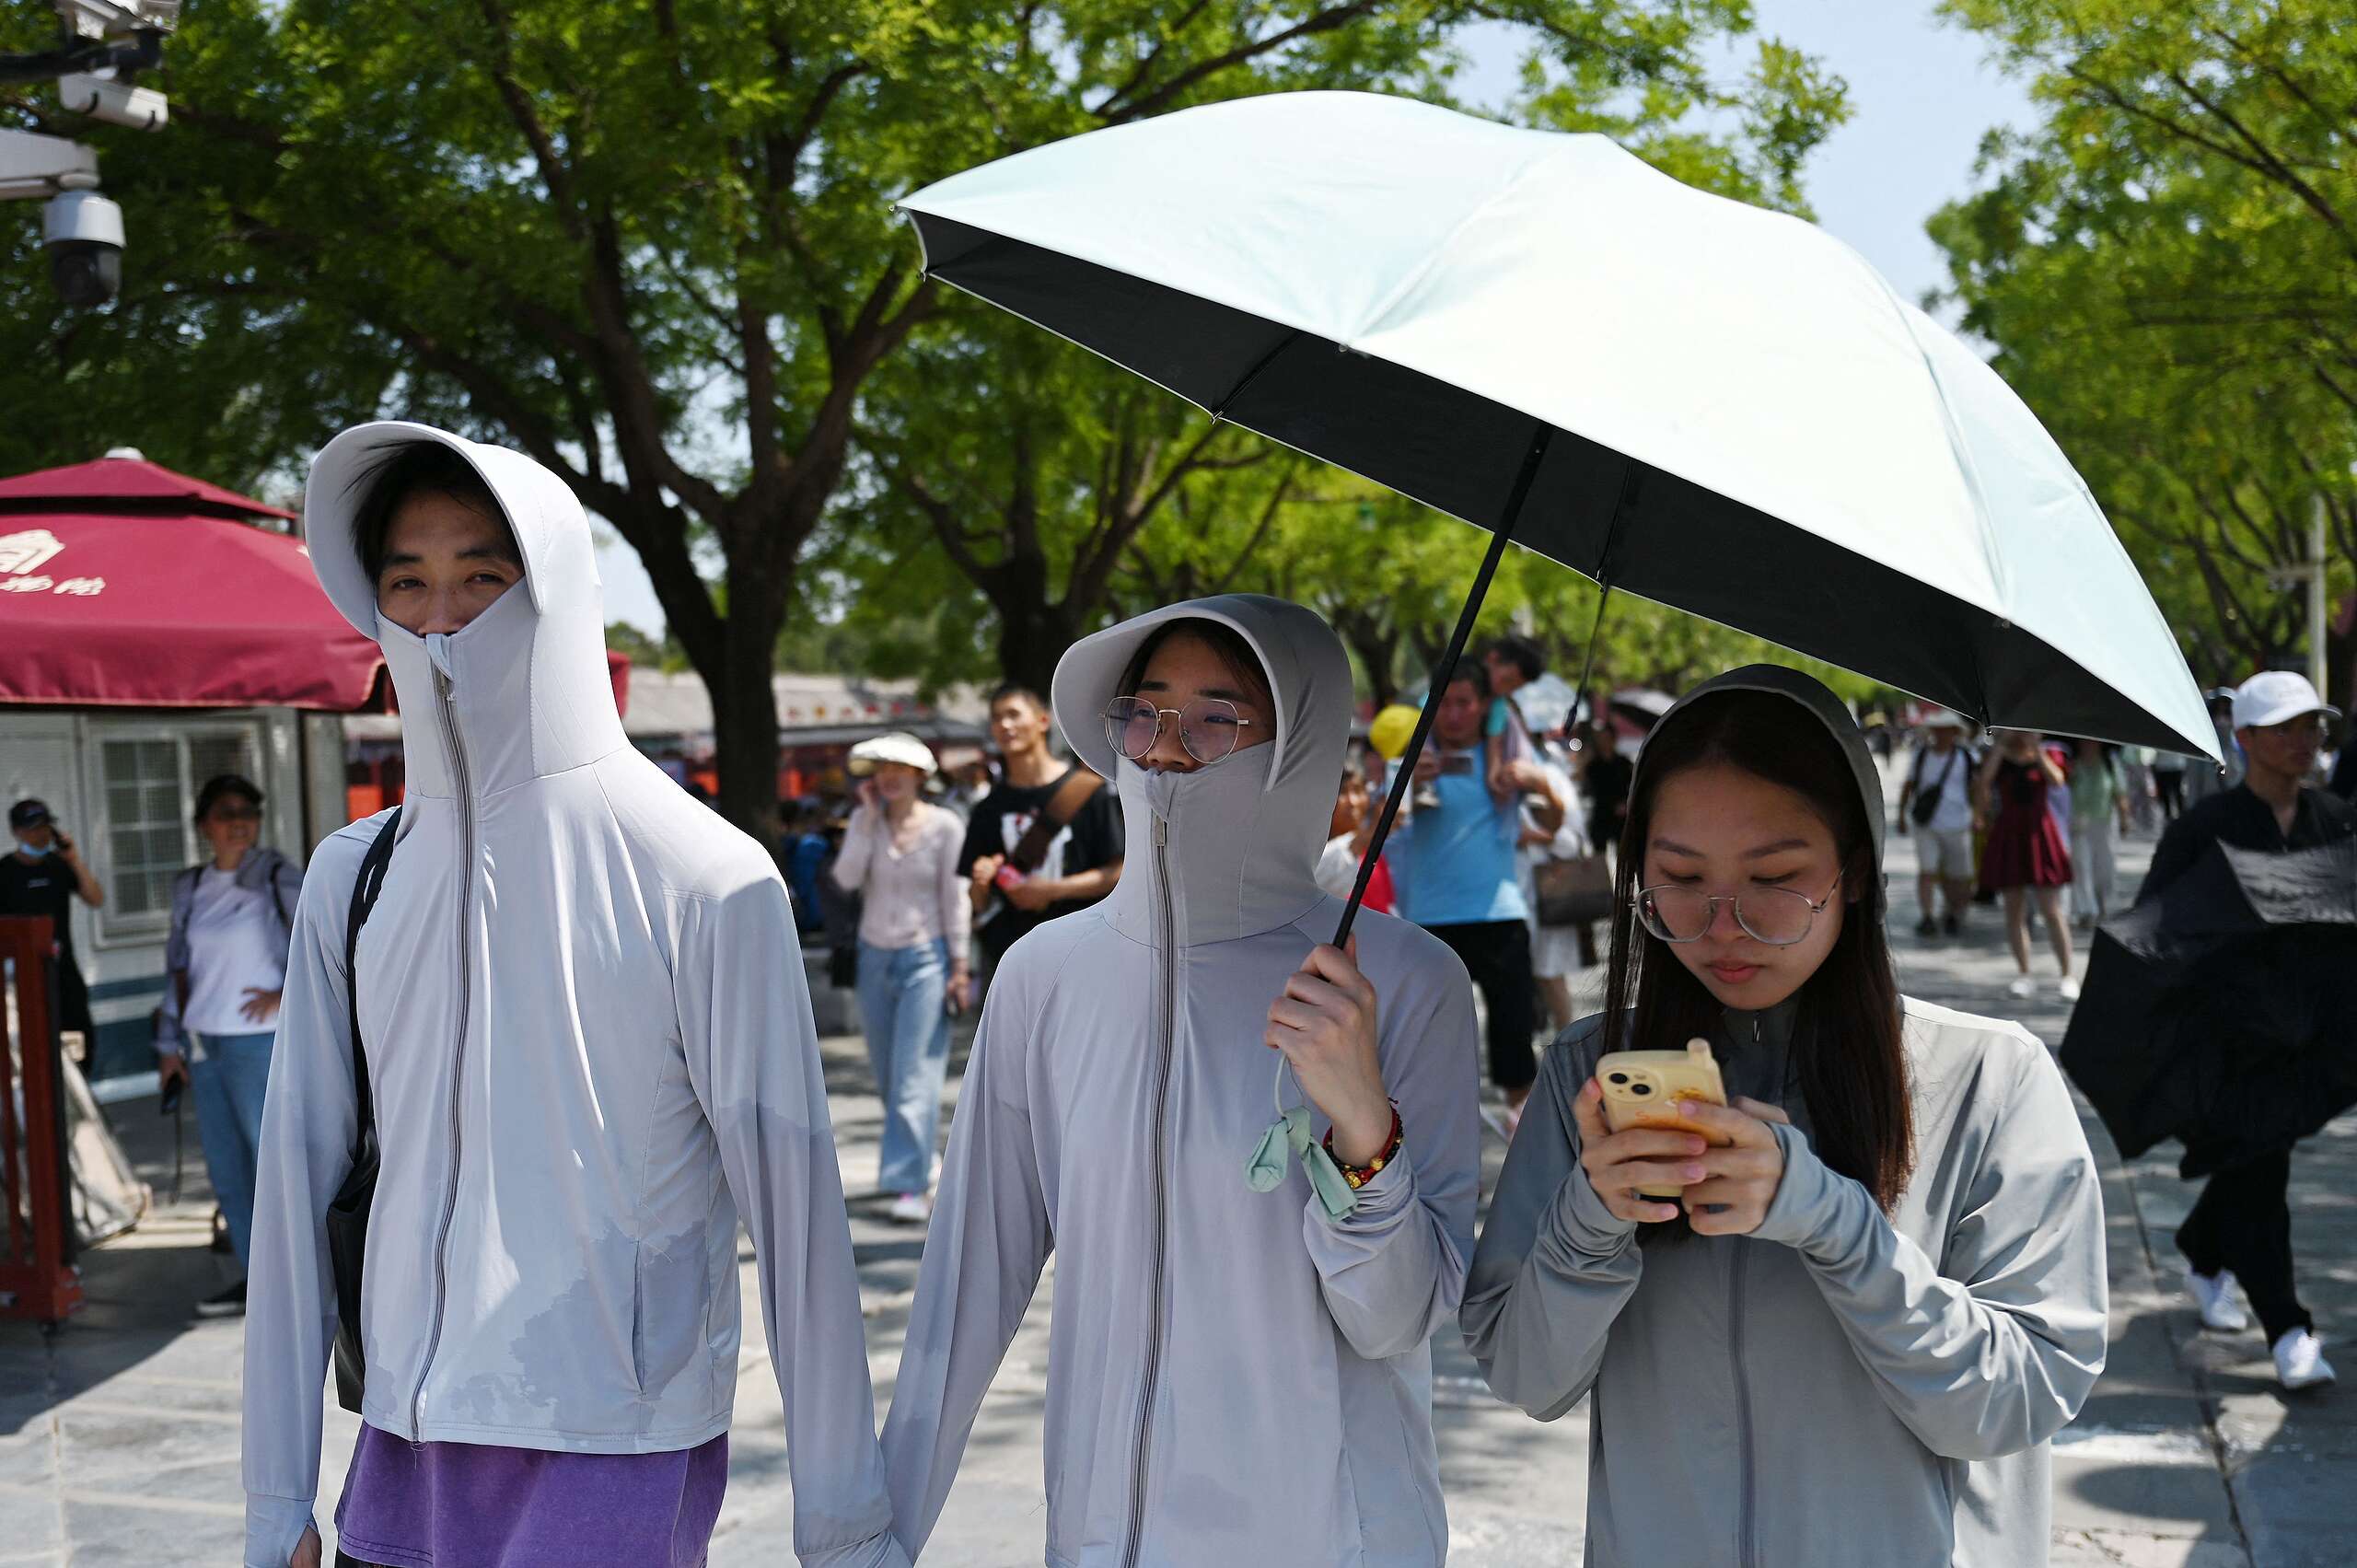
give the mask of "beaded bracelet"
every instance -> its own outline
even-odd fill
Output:
[[[1335,1158],[1336,1167],[1351,1189],[1356,1190],[1364,1186],[1397,1156],[1402,1145],[1404,1135],[1403,1122],[1397,1103],[1393,1102],[1393,1121],[1388,1139],[1380,1152],[1365,1167],[1354,1167]],[[1330,1126],[1322,1143],[1328,1155],[1333,1156],[1333,1133]]]

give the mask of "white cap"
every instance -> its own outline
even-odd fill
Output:
[[[1970,722],[1963,716],[1950,710],[1942,709],[1933,711],[1922,723],[1925,729],[1950,729],[1961,732],[1968,731],[1972,727]]]
[[[2305,676],[2291,670],[2262,671],[2247,680],[2235,693],[2232,723],[2235,728],[2264,728],[2311,714],[2322,714],[2336,721],[2341,713],[2324,702]]]
[[[890,732],[855,744],[850,754],[847,770],[852,775],[864,777],[873,773],[878,763],[897,763],[915,769],[925,775],[935,772],[936,763],[933,751],[923,741],[907,732]]]

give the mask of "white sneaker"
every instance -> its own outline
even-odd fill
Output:
[[[2250,1327],[2248,1318],[2233,1298],[2236,1281],[2231,1271],[2222,1271],[2214,1276],[2204,1275],[2188,1267],[2184,1276],[2186,1286],[2198,1307],[2201,1322],[2205,1328],[2222,1331],[2241,1331]]]
[[[929,1222],[932,1207],[929,1195],[922,1192],[901,1193],[894,1199],[888,1208],[888,1217],[895,1224],[923,1225]]]
[[[2322,1355],[2320,1340],[2308,1329],[2294,1329],[2280,1338],[2273,1346],[2273,1357],[2281,1384],[2286,1390],[2296,1390],[2332,1383],[2337,1379],[2334,1370]]]
[[[2033,981],[2026,976],[2015,980],[2007,986],[2008,995],[2017,1000],[2029,1000],[2034,996],[2036,988]]]
[[[2061,1000],[2071,1003],[2074,1003],[2081,998],[2081,986],[2075,977],[2067,976],[2059,981],[2058,993]]]

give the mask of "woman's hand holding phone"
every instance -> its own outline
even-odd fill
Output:
[[[1573,1117],[1580,1139],[1580,1165],[1594,1191],[1616,1217],[1632,1223],[1658,1223],[1677,1218],[1678,1204],[1645,1197],[1636,1190],[1643,1187],[1684,1189],[1706,1178],[1703,1159],[1709,1147],[1701,1135],[1670,1129],[1636,1127],[1614,1133],[1606,1123],[1602,1084],[1591,1076],[1573,1101]]]
[[[1740,1096],[1730,1109],[1693,1099],[1678,1105],[1678,1114],[1728,1139],[1725,1146],[1711,1148],[1694,1162],[1702,1170],[1702,1179],[1686,1187],[1683,1199],[1693,1230],[1700,1235],[1746,1236],[1759,1227],[1778,1189],[1784,1165],[1781,1145],[1770,1123],[1790,1123],[1790,1117],[1780,1108]]]

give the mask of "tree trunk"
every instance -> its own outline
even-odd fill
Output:
[[[772,676],[787,590],[755,580],[740,567],[731,575],[732,590],[723,634],[720,668],[699,668],[712,696],[721,815],[774,853],[777,838],[779,732]]]
[[[999,621],[998,652],[1000,682],[1028,687],[1044,698],[1050,697],[1055,666],[1075,637],[1071,619],[1062,605],[1035,601],[1022,604],[997,603]]]

